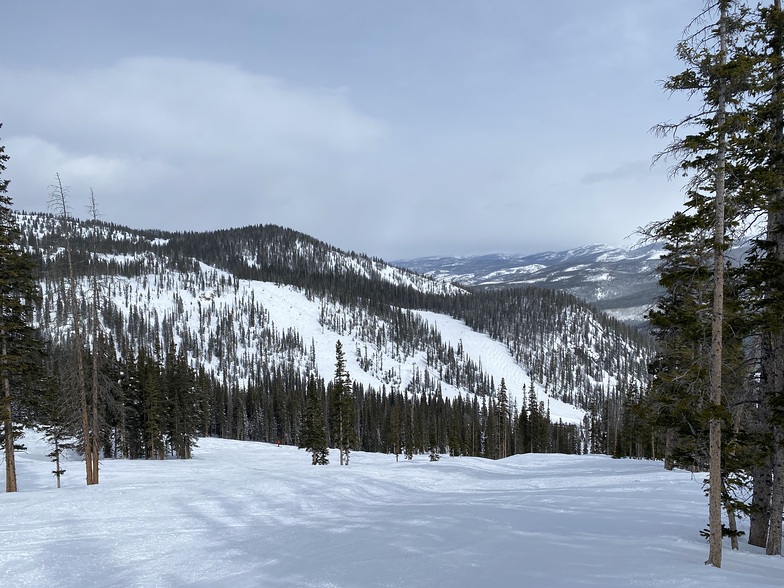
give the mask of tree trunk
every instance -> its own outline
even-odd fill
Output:
[[[98,408],[99,400],[99,379],[98,375],[99,363],[99,315],[98,311],[99,299],[99,288],[97,262],[95,258],[91,274],[92,284],[92,345],[93,349],[92,358],[92,446],[91,450],[92,456],[93,484],[99,484],[99,412]],[[90,209],[93,225],[92,238],[93,250],[92,255],[97,255],[97,233],[98,211],[94,194],[91,188]]]
[[[750,524],[748,544],[759,547],[766,547],[770,517],[770,507],[772,491],[772,467],[770,463],[752,469],[753,487],[751,510],[749,517]]]
[[[726,84],[720,77],[719,82],[719,94],[716,118],[718,145],[715,174],[715,215],[713,233],[713,300],[711,345],[709,378],[710,382],[710,403],[712,412],[709,427],[709,519],[710,531],[709,544],[709,558],[705,563],[720,568],[722,559],[721,492],[722,488],[721,463],[721,422],[720,413],[722,402],[722,365],[724,308],[725,190],[725,172],[727,145],[726,132],[724,128],[726,119]],[[726,27],[727,5],[726,1],[720,5],[719,36],[720,46],[719,63],[724,66],[727,61],[727,31]]]
[[[340,406],[338,406],[339,416],[339,451],[340,457],[339,462],[341,466],[344,465],[344,446],[343,421],[343,415]],[[339,398],[338,402],[342,402],[342,398]]]
[[[737,525],[737,519],[732,499],[727,490],[726,484],[722,480],[722,487],[723,493],[726,498],[723,506],[727,514],[728,522],[728,529],[730,533],[731,547],[732,550],[738,550],[739,548]]]
[[[774,434],[773,473],[773,485],[771,498],[770,519],[766,549],[766,555],[781,555],[782,551],[782,512],[784,509],[784,445],[784,432],[780,426],[776,426]]]
[[[11,408],[11,404],[10,381],[6,375],[3,379],[3,403],[2,407],[3,411],[5,452],[6,472],[6,492],[15,492],[18,490],[17,485],[15,462],[14,443],[13,426]],[[3,344],[2,352],[4,359],[7,355],[7,343],[4,339]]]
[[[58,438],[55,436],[54,443],[54,450],[56,469],[55,471],[57,488],[60,489],[61,487],[61,479],[62,471],[60,466],[60,462],[61,452]]]
[[[674,470],[675,464],[672,456],[673,450],[673,444],[674,440],[675,432],[672,428],[668,428],[665,433],[664,464],[665,470]]]
[[[79,390],[79,396],[83,443],[84,449],[86,472],[86,482],[89,486],[94,483],[93,468],[86,387],[86,381],[82,353],[83,347],[76,282],[73,266],[68,228],[65,225],[64,229],[70,288],[70,303],[71,307],[76,351],[77,373],[77,383]],[[68,220],[68,209],[66,191],[62,184],[59,174],[57,174],[57,185],[52,196],[52,201],[55,208],[61,213],[64,226]]]
[[[98,389],[99,385],[98,370],[99,366],[98,359],[97,330],[94,326],[93,331],[92,376],[92,428],[91,443],[92,465],[93,484],[99,484],[99,430],[98,407]],[[97,320],[97,310],[95,313],[94,320]]]

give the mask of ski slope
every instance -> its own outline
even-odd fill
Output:
[[[499,586],[596,587],[773,587],[784,583],[784,560],[743,544],[740,552],[725,551],[723,569],[706,567],[707,543],[697,534],[707,521],[707,503],[702,493],[700,477],[681,471],[664,472],[661,462],[614,460],[605,456],[521,455],[494,462],[477,458],[447,458],[434,463],[422,456],[397,463],[391,455],[354,453],[349,467],[338,466],[336,451],[329,466],[311,467],[308,454],[293,447],[202,438],[192,460],[102,462],[100,486],[85,487],[83,462],[67,462],[63,488],[57,491],[45,444],[29,433],[27,452],[18,454],[19,493],[0,495],[0,585],[18,588],[149,587],[451,587]]]

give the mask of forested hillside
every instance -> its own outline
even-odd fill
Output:
[[[357,254],[344,252],[295,231],[274,226],[257,226],[206,233],[173,233],[146,231],[53,215],[19,213],[22,247],[39,264],[41,295],[34,319],[49,347],[49,393],[69,399],[62,410],[55,401],[23,403],[23,415],[60,427],[63,439],[79,434],[77,349],[81,349],[84,378],[97,391],[81,404],[90,416],[89,433],[100,457],[186,457],[199,435],[267,441],[311,447],[314,418],[325,435],[317,444],[336,446],[340,438],[351,448],[405,455],[420,453],[497,457],[531,451],[643,453],[644,437],[623,415],[625,406],[638,398],[646,383],[650,341],[633,329],[602,314],[568,294],[533,288],[471,292]],[[345,373],[336,373],[337,346],[345,352]],[[81,344],[75,342],[75,315],[80,324]]]

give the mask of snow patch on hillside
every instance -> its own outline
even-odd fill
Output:
[[[522,392],[524,385],[527,390],[531,383],[531,377],[524,368],[515,361],[507,347],[484,334],[473,331],[463,322],[450,317],[430,312],[419,311],[418,314],[427,320],[431,325],[437,326],[444,340],[450,342],[455,349],[459,343],[474,358],[479,360],[485,372],[493,375],[497,390],[503,377],[510,397],[516,399],[518,408],[526,406],[527,400]],[[563,420],[564,423],[581,424],[586,412],[556,399],[551,399],[540,385],[534,384],[538,399],[549,405],[552,421]]]

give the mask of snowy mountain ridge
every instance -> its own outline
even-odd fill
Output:
[[[533,290],[517,292],[509,300],[467,290],[364,256],[340,251],[289,229],[265,226],[204,233],[164,233],[70,220],[67,228],[51,215],[19,214],[19,220],[28,250],[41,260],[44,301],[37,320],[56,340],[67,335],[67,319],[62,310],[66,292],[57,261],[63,255],[61,234],[70,231],[81,292],[89,292],[89,272],[97,269],[102,285],[100,318],[103,329],[120,346],[166,349],[171,343],[184,350],[191,366],[203,368],[219,380],[243,388],[263,371],[287,366],[303,376],[314,372],[329,381],[334,369],[336,341],[341,340],[346,351],[347,368],[353,380],[373,389],[450,396],[494,395],[503,377],[515,407],[526,406],[526,387],[532,387],[554,421],[580,424],[587,408],[617,389],[644,388],[647,343],[575,300],[553,297]]]
[[[657,282],[656,269],[663,251],[661,245],[655,244],[626,248],[597,244],[561,251],[553,251],[531,254],[510,254],[506,253],[461,257],[428,257],[394,261],[399,265],[446,282],[475,287],[491,287],[525,285],[535,285],[567,291],[591,303],[619,319],[638,325],[643,324],[645,312],[652,306],[660,291]]]

